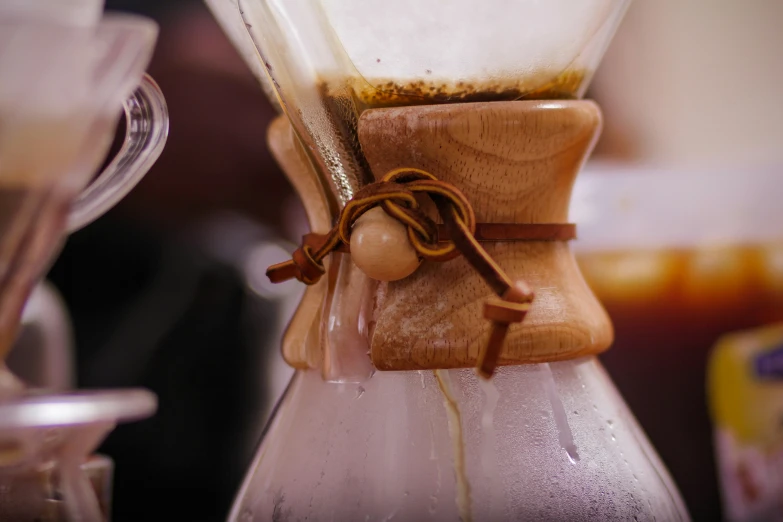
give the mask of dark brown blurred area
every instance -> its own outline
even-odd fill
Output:
[[[292,205],[292,190],[266,148],[266,126],[277,115],[252,75],[202,2],[176,2],[166,8],[167,1],[138,3],[136,10],[153,16],[160,22],[161,30],[154,57],[148,70],[160,86],[167,100],[171,122],[170,135],[162,155],[146,177],[115,210],[122,217],[167,226],[181,226],[219,210],[234,210],[279,230],[288,205]],[[132,6],[133,2],[124,1],[123,5]],[[113,8],[112,2],[107,2],[107,9]]]

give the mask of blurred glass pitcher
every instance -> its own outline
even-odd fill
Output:
[[[22,388],[2,364],[14,340],[23,308],[33,288],[54,257],[66,232],[78,229],[103,214],[130,191],[160,155],[168,133],[168,118],[164,98],[153,80],[143,74],[151,55],[158,32],[154,21],[133,16],[108,16],[97,22],[94,15],[100,15],[100,2],[97,11],[85,8],[86,2],[71,2],[80,15],[59,18],[36,3],[28,7],[14,1],[0,7],[0,367],[0,398]],[[109,150],[123,106],[127,123],[125,140],[119,153],[100,175],[93,177]]]

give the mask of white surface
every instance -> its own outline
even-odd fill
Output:
[[[678,170],[619,164],[591,162],[577,178],[571,201],[569,220],[577,224],[578,239],[571,244],[576,251],[649,248],[690,248],[781,241],[783,237],[783,208],[779,202],[783,192],[783,167],[751,170],[724,169]]]
[[[623,135],[640,160],[682,168],[733,168],[740,172],[783,162],[783,33],[783,2],[775,0],[636,0],[631,6],[594,79],[592,91],[604,110],[613,134]]]

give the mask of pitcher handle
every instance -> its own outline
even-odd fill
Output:
[[[71,233],[87,225],[102,215],[120,201],[144,176],[159,157],[165,145],[169,129],[169,116],[164,96],[156,83],[149,75],[145,74],[136,90],[123,104],[126,123],[126,135],[121,149],[109,164],[85,190],[73,202],[67,225],[67,232]]]

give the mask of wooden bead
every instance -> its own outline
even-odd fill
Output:
[[[380,208],[376,207],[363,214],[354,224],[351,235],[350,248],[353,261],[368,277],[381,281],[393,281],[405,278],[414,272],[420,264],[420,259],[408,239],[406,226],[388,215]]]

